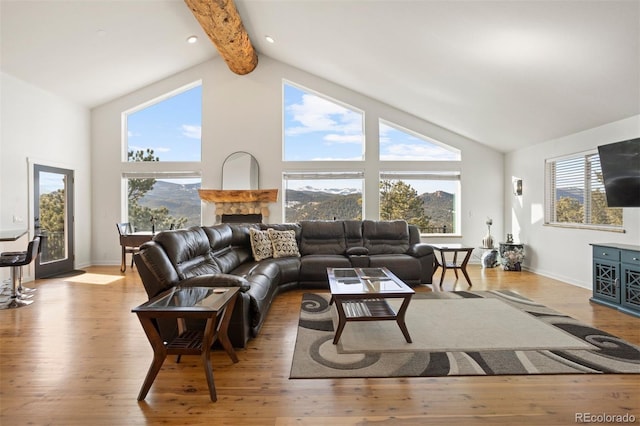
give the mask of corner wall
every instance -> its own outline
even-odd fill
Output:
[[[75,267],[83,267],[91,264],[91,213],[90,196],[91,188],[89,148],[89,110],[22,81],[3,72],[0,76],[0,153],[0,228],[9,229],[25,226],[30,232],[15,242],[0,242],[0,251],[25,250],[29,239],[33,237],[32,179],[28,161],[75,170]],[[0,268],[2,279],[8,277],[8,268]],[[27,273],[27,279],[32,278],[33,265]],[[15,223],[14,218],[22,219],[22,223]]]
[[[505,191],[505,210],[504,214],[507,232],[513,232],[515,240],[526,244],[526,257],[525,266],[531,271],[585,288],[591,288],[592,266],[591,243],[607,243],[640,244],[640,208],[623,208],[624,233],[582,229],[563,228],[544,225],[544,165],[545,159],[596,149],[597,146],[633,138],[640,137],[640,115],[629,118],[532,146],[506,155],[504,181],[508,183],[514,176],[523,179],[523,196],[515,197],[508,186]]]
[[[150,85],[91,110],[93,197],[92,201],[93,221],[93,264],[119,264],[119,245],[114,223],[120,221],[122,212],[121,175],[124,170],[121,161],[121,112],[197,80],[202,80],[203,94],[201,185],[207,189],[221,189],[221,166],[228,155],[236,151],[247,151],[255,156],[260,166],[260,188],[279,188],[279,202],[271,206],[270,222],[282,222],[282,174],[286,166],[282,159],[282,83],[285,79],[365,111],[366,161],[358,164],[358,169],[364,168],[365,175],[374,176],[377,172],[377,118],[382,118],[460,149],[463,153],[462,176],[462,238],[438,239],[444,242],[460,242],[478,247],[486,231],[485,217],[493,217],[495,226],[491,229],[495,236],[502,234],[503,190],[503,154],[375,100],[265,56],[260,56],[258,68],[249,74],[242,77],[231,73],[221,59],[217,58]],[[365,191],[365,217],[372,217],[377,211],[378,187],[370,185]],[[214,208],[206,203],[203,207],[203,225],[211,225],[215,222]],[[349,167],[344,161],[338,167]],[[329,170],[337,165],[327,164]]]

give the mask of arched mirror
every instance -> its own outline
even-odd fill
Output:
[[[259,189],[259,165],[254,156],[246,152],[241,151],[230,154],[224,161],[222,169],[222,190],[255,190]]]

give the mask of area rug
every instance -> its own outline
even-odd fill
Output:
[[[329,304],[329,294],[304,294],[303,298],[290,378],[429,377],[446,376],[604,373],[640,373],[640,348],[607,333],[584,324],[510,291],[446,292],[419,293],[414,296],[407,312],[406,321],[413,343],[407,343],[395,321],[348,322],[337,346],[333,344],[335,316],[335,308]]]

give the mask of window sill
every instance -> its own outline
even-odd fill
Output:
[[[551,223],[546,223],[542,226],[554,227],[559,228],[580,229],[609,232],[620,233],[626,233],[625,229],[621,227],[617,227],[602,225],[580,224],[573,224]]]

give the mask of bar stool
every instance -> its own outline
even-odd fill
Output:
[[[18,297],[24,299],[33,297],[33,293],[38,289],[25,287],[22,284],[22,279],[23,273],[22,268],[19,268],[18,286],[17,291]],[[23,255],[27,252],[20,251],[18,252],[1,252],[0,256],[4,257],[9,256],[18,256]],[[37,253],[39,256],[42,250],[44,236],[41,235],[37,237],[41,238],[38,245]]]
[[[40,237],[36,236],[28,245],[27,251],[23,252],[9,252],[0,254],[0,267],[12,267],[11,271],[12,289],[9,303],[1,306],[0,309],[9,309],[22,307],[33,303],[33,300],[23,298],[18,289],[22,287],[22,266],[29,265],[32,261],[36,259],[39,252],[40,242]]]

